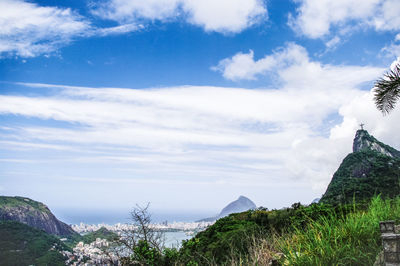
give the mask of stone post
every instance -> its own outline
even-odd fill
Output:
[[[387,221],[383,222],[380,222],[380,227],[383,247],[384,257],[384,265],[389,266],[399,266],[400,264],[400,234],[396,234],[395,231],[395,226],[394,221]]]
[[[382,234],[389,233],[395,233],[395,221],[391,220],[387,221],[384,221],[380,222],[380,230]]]

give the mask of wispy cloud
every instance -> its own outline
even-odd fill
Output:
[[[142,29],[141,24],[130,23],[108,28],[94,26],[88,18],[84,17],[77,12],[69,8],[64,8],[49,6],[41,6],[37,4],[21,0],[5,0],[0,2],[0,56],[36,57],[43,54],[48,55],[69,44],[79,38],[86,38],[96,36],[105,36],[119,34],[123,34]]]
[[[93,35],[107,36],[112,35],[116,35],[123,34],[140,30],[144,28],[144,26],[140,24],[132,23],[127,23],[129,24],[125,24],[113,27],[103,28],[98,28],[94,30]]]
[[[51,53],[59,47],[68,44],[76,37],[84,34],[91,26],[90,22],[75,12],[68,8],[47,7],[43,7],[36,4],[19,0],[5,0],[0,2],[0,54],[13,54],[23,57],[33,57],[42,54]]]
[[[28,148],[32,142],[31,149],[53,149],[65,154],[53,160],[77,164],[107,165],[125,173],[132,172],[136,176],[181,178],[185,180],[215,180],[240,184],[267,182],[277,184],[294,180],[300,184],[312,184],[317,191],[322,192],[339,162],[351,148],[351,140],[359,122],[368,120],[368,128],[379,137],[383,136],[397,143],[399,139],[385,134],[380,129],[388,130],[394,126],[383,120],[372,104],[370,93],[359,89],[359,85],[374,79],[382,72],[381,68],[325,65],[310,61],[304,48],[291,44],[271,56],[275,63],[269,71],[275,72],[281,81],[276,89],[248,89],[201,86],[190,86],[142,89],[97,88],[44,84],[18,84],[33,87],[52,88],[53,95],[38,97],[0,95],[0,114],[40,119],[49,123],[34,126],[20,125],[9,128],[14,134],[0,134],[8,150],[14,145]],[[51,121],[60,121],[72,125],[67,127],[53,127]],[[399,114],[394,113],[389,120],[396,119]],[[64,146],[72,149],[63,152]],[[336,119],[331,125],[329,119]],[[48,155],[45,160],[52,159]]]
[[[206,31],[212,31],[224,33],[237,33],[253,25],[266,18],[267,14],[266,8],[261,0],[244,1],[240,0],[197,1],[185,0],[122,1],[112,0],[100,3],[92,12],[102,19],[109,19],[117,21],[120,25],[112,27],[101,27],[95,26],[90,18],[83,16],[70,8],[63,8],[55,6],[42,6],[38,4],[22,0],[5,0],[0,2],[0,57],[15,56],[26,58],[52,54],[63,47],[80,38],[85,38],[123,34],[144,29],[144,25],[156,20],[165,22],[179,18],[184,19],[188,23],[202,27]]]
[[[346,154],[351,151],[351,142],[359,123],[364,122],[370,132],[383,141],[395,147],[400,147],[400,138],[391,132],[399,132],[400,111],[396,109],[390,116],[383,118],[373,104],[373,93],[360,88],[368,84],[373,85],[373,80],[380,76],[384,69],[368,66],[330,65],[311,60],[305,48],[293,43],[289,43],[258,60],[254,60],[252,52],[238,55],[247,57],[245,66],[235,56],[222,60],[218,67],[225,77],[235,80],[273,75],[278,80],[272,89],[253,89],[205,86],[186,86],[142,89],[100,88],[32,83],[19,83],[15,86],[27,86],[49,91],[45,94],[23,96],[10,93],[0,95],[0,115],[19,117],[0,128],[0,140],[2,150],[13,155],[2,159],[24,164],[23,160],[36,161],[28,167],[41,166],[40,171],[32,170],[32,174],[47,172],[56,181],[63,176],[57,170],[61,168],[64,176],[82,176],[87,179],[76,179],[75,182],[101,182],[111,184],[113,179],[147,189],[142,180],[152,180],[176,190],[198,185],[214,187],[218,184],[240,188],[283,187],[282,184],[292,184],[306,191],[305,187],[313,187],[315,194],[323,193],[334,171]],[[4,164],[13,163],[8,161],[0,162]],[[244,72],[235,72],[239,68]]]

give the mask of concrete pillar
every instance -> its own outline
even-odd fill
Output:
[[[394,221],[387,221],[383,222],[380,222],[380,227],[382,235],[381,234],[383,247],[384,257],[384,262],[386,266],[399,266],[400,264],[400,234],[396,234],[395,231],[395,226]]]

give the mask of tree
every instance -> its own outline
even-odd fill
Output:
[[[119,255],[122,265],[161,265],[163,257],[164,237],[163,232],[157,231],[151,224],[151,216],[148,211],[149,203],[144,207],[137,205],[130,213],[132,223],[127,226],[127,228],[122,231],[120,236],[117,240],[116,238],[113,252]]]
[[[375,93],[374,97],[375,103],[378,109],[384,114],[386,114],[393,110],[397,102],[400,97],[400,63],[397,63],[395,67],[393,67],[391,71],[385,74],[382,78],[378,79],[375,83],[374,91]]]

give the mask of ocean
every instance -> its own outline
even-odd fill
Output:
[[[165,238],[165,247],[170,247],[168,248],[176,247],[180,247],[183,240],[185,240],[189,239],[193,237],[193,235],[188,236],[185,232],[181,231],[176,231],[178,232],[165,232],[164,236]]]
[[[53,211],[58,219],[70,225],[83,223],[88,224],[103,224],[113,225],[119,223],[131,223],[131,219],[129,217],[129,211],[118,210],[106,210],[102,211],[94,210],[59,209],[58,209]],[[215,213],[201,212],[192,213],[188,212],[176,213],[163,213],[159,212],[157,213],[151,213],[152,223],[159,223],[167,221],[168,223],[179,222],[192,222],[215,215]],[[164,232],[164,234],[166,247],[180,247],[182,240],[192,239],[193,235],[189,235],[185,232],[182,231]]]
[[[118,223],[131,223],[130,214],[130,210],[88,210],[66,209],[54,209],[53,212],[58,219],[68,224],[79,224],[82,222],[86,224],[99,224],[103,223],[111,225]],[[215,213],[207,212],[155,212],[157,211],[152,212],[150,211],[152,223],[159,223],[167,221],[168,223],[177,222],[193,222],[205,218],[210,217],[215,215]]]

